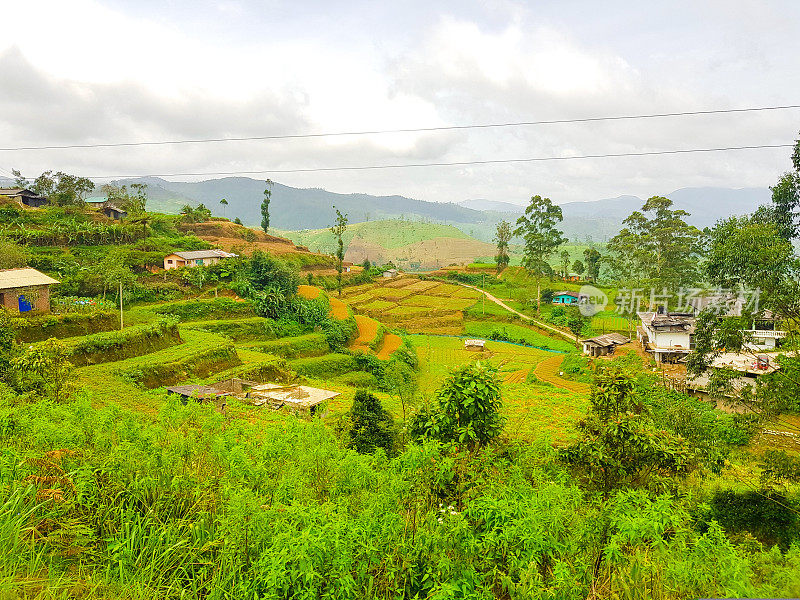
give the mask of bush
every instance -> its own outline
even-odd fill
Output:
[[[241,363],[233,345],[224,345],[215,347],[172,361],[154,360],[145,362],[133,367],[121,370],[118,374],[146,388],[152,388],[171,385],[193,377],[206,377],[212,373],[229,369]]]
[[[348,434],[348,447],[352,448],[361,454],[372,454],[377,448],[381,448],[390,456],[394,454],[397,436],[394,427],[393,419],[375,396],[363,390],[358,390],[355,394],[353,404],[348,416],[350,423]]]
[[[777,544],[785,551],[793,541],[800,539],[800,521],[797,516],[796,508],[792,506],[792,501],[780,494],[773,492],[761,492],[750,490],[743,492],[725,490],[716,493],[709,502],[711,509],[709,517],[717,521],[727,530],[733,532],[748,531],[761,542],[770,545]]]
[[[259,317],[248,318],[235,320],[218,320],[194,323],[188,326],[189,329],[194,329],[214,333],[221,334],[237,342],[260,340],[269,340],[278,337],[276,330],[276,323],[272,320]]]

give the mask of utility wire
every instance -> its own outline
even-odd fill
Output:
[[[717,152],[739,150],[791,148],[795,145],[791,143],[783,144],[720,147],[714,148],[668,150],[659,151],[594,154],[571,156],[543,157],[466,161],[372,165],[283,169],[216,172],[198,172],[127,175],[113,175],[89,176],[90,179],[120,179],[140,177],[175,177],[198,176],[221,176],[321,172],[375,170],[407,168],[460,166],[561,161],[606,158],[633,157]]]
[[[348,136],[355,136],[402,133],[419,133],[460,130],[500,128],[527,126],[629,120],[702,115],[741,113],[795,109],[800,108],[800,105],[783,105],[777,106],[756,107],[644,114],[530,121],[511,122],[487,124],[457,125],[417,128],[333,132],[236,137],[129,142],[116,142],[106,143],[2,147],[0,151],[16,151],[128,147],[229,142],[300,139]]]

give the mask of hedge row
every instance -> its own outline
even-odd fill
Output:
[[[274,323],[272,320],[259,317],[248,318],[235,320],[216,320],[196,323],[189,326],[190,328],[224,335],[237,342],[261,340],[270,340],[276,338]]]
[[[88,335],[113,330],[119,328],[119,318],[118,313],[107,311],[89,313],[73,313],[58,315],[46,315],[29,318],[14,318],[12,322],[18,342],[27,343],[41,341],[54,337],[63,338]]]
[[[290,359],[313,357],[319,357],[328,354],[331,350],[325,335],[321,333],[311,333],[297,337],[283,338],[252,346],[252,349]]]
[[[225,297],[208,300],[191,300],[166,304],[153,308],[156,314],[176,316],[180,321],[188,321],[210,319],[227,319],[234,318],[255,317],[256,314],[251,303],[246,301],[238,301]]]
[[[146,388],[153,388],[171,385],[192,377],[205,378],[211,374],[230,369],[242,363],[232,344],[216,347],[169,362],[164,362],[155,360],[141,364],[137,367],[121,370],[118,374],[133,381]]]
[[[291,361],[290,365],[299,374],[307,377],[328,378],[359,370],[356,361],[351,355],[333,353],[323,356],[298,359]]]
[[[87,336],[71,347],[70,352],[70,361],[77,366],[82,366],[122,360],[151,353],[178,344],[182,343],[176,322],[165,320],[153,325],[144,327],[134,327],[121,331],[106,332]]]

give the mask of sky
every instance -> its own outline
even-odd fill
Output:
[[[712,0],[647,3],[616,0],[515,2],[508,0],[421,2],[237,0],[0,0],[5,28],[0,43],[0,147],[111,143],[400,129],[800,104],[800,1]],[[0,176],[16,168],[31,178],[48,169],[95,177],[258,171],[252,176],[302,188],[317,187],[344,193],[398,194],[423,200],[449,202],[478,198],[523,204],[535,193],[560,202],[594,200],[628,194],[648,197],[687,187],[767,187],[791,166],[789,148],[686,155],[588,159],[551,162],[292,173],[280,170],[549,157],[791,143],[800,135],[800,108],[765,112],[465,130],[112,148],[0,151]],[[192,181],[216,177],[196,175],[166,178]]]

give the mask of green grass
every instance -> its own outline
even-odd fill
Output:
[[[576,346],[560,338],[551,337],[526,326],[509,323],[501,323],[481,321],[466,321],[463,334],[487,339],[495,331],[500,332],[514,340],[521,340],[532,346],[571,353],[576,351]]]

